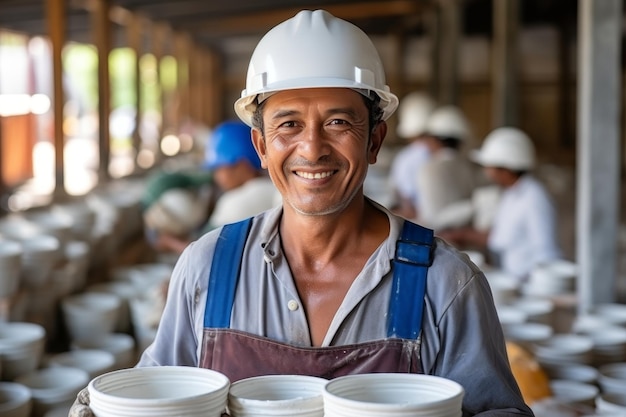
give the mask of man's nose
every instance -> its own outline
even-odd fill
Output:
[[[324,133],[322,129],[317,127],[306,127],[302,133],[302,139],[299,146],[301,155],[308,160],[313,161],[319,160],[321,157],[326,156],[330,153],[330,147],[328,138]]]

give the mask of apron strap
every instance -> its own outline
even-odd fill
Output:
[[[420,332],[426,286],[427,271],[432,262],[432,253],[433,231],[408,221],[405,221],[400,239],[396,243],[392,291],[389,308],[387,329],[389,337],[396,337],[416,340]],[[204,319],[204,328],[229,328],[233,302],[239,275],[243,251],[252,222],[250,218],[239,222],[223,226],[215,248],[209,281]]]
[[[229,328],[231,312],[240,270],[243,252],[252,221],[252,217],[235,223],[224,225],[216,244],[209,279],[204,320],[204,328]]]
[[[419,336],[421,329],[428,268],[432,263],[433,231],[418,225],[409,221],[405,221],[400,239],[396,243],[396,250],[394,262],[393,282],[388,314],[387,336],[413,340]]]

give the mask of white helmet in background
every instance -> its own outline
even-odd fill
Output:
[[[505,168],[516,171],[523,171],[532,169],[535,164],[535,148],[529,136],[519,129],[511,127],[501,127],[494,130],[487,135],[480,150],[473,152],[472,157],[473,160],[483,166]]]
[[[354,89],[368,97],[373,92],[381,98],[380,106],[383,111],[383,120],[388,119],[398,106],[398,99],[386,85],[384,69],[378,53],[370,38],[360,29],[353,24],[338,18],[323,10],[310,11],[303,10],[293,17],[272,28],[260,41],[253,52],[247,72],[246,87],[235,104],[235,111],[241,120],[252,127],[252,116],[258,104],[275,92],[293,89],[333,87]]]
[[[413,138],[419,136],[424,133],[428,118],[436,107],[435,102],[429,95],[419,92],[412,92],[405,96],[401,101],[398,107],[398,118],[399,122],[397,128],[397,133],[399,137],[406,138]]]
[[[456,139],[462,141],[468,141],[471,137],[471,130],[468,121],[462,112],[457,106],[447,105],[437,108],[431,115],[426,124],[425,133],[436,137]]]

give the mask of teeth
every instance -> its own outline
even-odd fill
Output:
[[[298,171],[296,171],[296,175],[306,179],[322,179],[330,176],[334,173],[332,171],[313,173]]]

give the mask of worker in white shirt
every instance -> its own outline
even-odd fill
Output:
[[[487,177],[502,188],[500,200],[491,228],[485,231],[467,228],[439,232],[441,237],[462,247],[483,247],[488,253],[489,262],[523,281],[537,264],[561,258],[561,250],[558,243],[556,212],[551,197],[545,188],[530,172],[535,165],[535,151],[533,143],[526,133],[514,127],[501,127],[492,131],[485,139],[481,149],[472,154],[472,158],[482,166]]]
[[[462,201],[466,201],[470,204],[472,193],[477,184],[480,171],[461,152],[461,148],[471,137],[471,130],[468,122],[459,108],[455,106],[447,105],[438,108],[431,114],[426,124],[422,141],[428,147],[430,158],[419,169],[414,179],[419,200],[417,214],[417,219],[419,223],[437,230],[447,227],[448,216],[444,219],[447,207]],[[468,222],[472,213],[468,211],[464,216]]]
[[[428,118],[435,108],[435,102],[431,97],[421,92],[415,91],[404,97],[398,106],[398,124],[396,132],[399,137],[404,139],[407,143],[395,156],[392,162],[389,175],[389,182],[393,191],[395,200],[392,211],[408,219],[417,219],[418,198],[415,179],[419,168],[428,160],[430,153],[427,146],[422,140]]]

